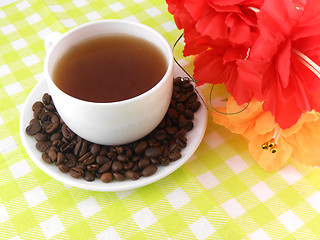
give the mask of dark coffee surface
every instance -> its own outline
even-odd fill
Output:
[[[96,38],[86,40],[71,48],[65,53],[61,57],[54,68],[53,75],[53,80],[58,87],[66,93],[76,98],[93,102],[113,102],[128,99],[139,95],[147,91],[157,84],[165,74],[167,67],[167,63],[165,58],[158,48],[148,41],[135,37],[124,35],[107,35]]]

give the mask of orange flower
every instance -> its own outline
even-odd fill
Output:
[[[249,142],[249,151],[253,157],[263,169],[269,172],[278,169],[291,158],[291,159],[300,163],[312,166],[320,166],[319,148],[320,144],[320,113],[314,111],[303,113],[297,123],[289,128],[282,130],[276,122],[273,115],[269,112],[263,110],[261,102],[253,99],[247,109],[239,114],[231,115],[222,114],[214,111],[213,113],[214,121],[219,124],[224,126],[231,131],[235,133],[240,134],[246,138]],[[228,100],[225,108],[215,108],[218,110],[226,112],[238,112],[245,106],[239,106],[231,95]],[[266,146],[264,150],[262,146],[273,140],[275,144],[274,148]],[[277,152],[272,154],[272,150]]]

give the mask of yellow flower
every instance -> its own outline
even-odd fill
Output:
[[[314,111],[303,113],[301,117],[297,123],[288,129],[282,130],[275,121],[274,116],[269,112],[263,111],[261,102],[253,99],[246,110],[238,114],[233,115],[229,115],[213,112],[214,121],[219,124],[224,126],[232,132],[242,135],[249,141],[249,152],[262,168],[269,172],[278,169],[291,158],[291,159],[300,163],[312,166],[320,166],[320,113]],[[238,106],[233,97],[229,96],[228,100],[225,108],[216,108],[224,112],[236,112],[242,110],[243,106]],[[273,148],[266,146],[264,150],[262,145],[272,141],[276,144]]]

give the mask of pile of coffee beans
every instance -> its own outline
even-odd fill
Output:
[[[142,176],[146,177],[154,174],[160,165],[165,166],[172,162],[181,158],[181,150],[186,147],[187,143],[186,133],[194,128],[193,122],[194,114],[199,108],[201,104],[198,100],[192,84],[180,77],[174,78],[173,92],[170,106],[162,122],[149,134],[145,137],[141,139],[126,145],[108,146],[96,144],[85,140],[78,136],[68,128],[59,115],[56,110],[50,95],[46,93],[42,96],[42,101],[38,101],[33,104],[32,109],[34,113],[34,117],[26,128],[26,134],[36,137],[36,147],[42,154],[42,160],[47,163],[55,164],[61,172],[68,173],[75,178],[82,178],[88,181],[93,181],[97,178],[106,183],[116,180],[121,181],[127,179],[137,180]]]

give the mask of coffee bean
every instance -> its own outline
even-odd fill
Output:
[[[188,109],[186,109],[183,114],[184,114],[184,115],[187,119],[192,120],[194,118],[194,114],[193,111],[192,111]]]
[[[39,142],[36,143],[36,148],[41,152],[45,152],[50,146],[51,145],[47,142],[43,141]]]
[[[185,148],[187,144],[187,138],[184,136],[180,136],[176,138],[176,142],[181,148]]]
[[[98,155],[96,158],[96,163],[100,165],[102,165],[106,163],[108,160],[109,162],[108,158],[102,155]]]
[[[156,130],[155,137],[158,141],[162,141],[162,140],[166,139],[167,135],[165,131],[165,130],[162,129],[157,131]]]
[[[42,102],[40,101],[36,101],[32,106],[32,110],[35,111],[37,109],[42,109],[44,106]]]
[[[95,161],[95,159],[93,155],[90,156],[83,161],[83,165],[86,166],[94,163]]]
[[[51,104],[49,104],[45,106],[45,109],[49,111],[49,112],[53,112],[56,111],[55,106]]]
[[[161,157],[160,160],[160,162],[162,166],[166,166],[170,164],[170,160],[166,157]]]
[[[150,160],[147,158],[143,158],[138,162],[138,166],[140,170],[141,170],[150,165]]]
[[[129,157],[126,155],[120,154],[122,155],[119,155],[117,156],[117,160],[121,162],[125,162],[129,161]]]
[[[181,103],[178,103],[176,107],[179,114],[180,112],[180,114],[183,113],[185,110],[185,105]]]
[[[114,161],[112,164],[112,171],[114,172],[118,172],[122,171],[123,167],[122,163],[119,161]]]
[[[107,183],[111,182],[113,180],[113,176],[112,173],[108,172],[104,173],[103,173],[100,178],[102,182]]]
[[[93,144],[90,149],[91,154],[94,155],[98,155],[100,151],[100,145],[96,144]]]
[[[108,162],[104,164],[99,168],[98,172],[100,173],[104,173],[110,170],[112,163],[113,162],[109,161]]]
[[[118,181],[122,181],[125,180],[125,176],[123,174],[115,172],[114,174],[113,172],[113,175],[114,179]]]
[[[78,167],[72,167],[69,172],[70,175],[75,178],[81,178],[83,176],[84,172],[84,170],[82,168]]]
[[[148,143],[145,141],[140,141],[135,148],[135,153],[139,155],[142,155],[147,148],[148,147]]]
[[[83,177],[85,180],[90,182],[95,180],[95,176],[91,171],[87,171],[84,173],[84,177]]]
[[[134,162],[130,161],[123,163],[123,169],[126,171],[132,169],[134,165]]]
[[[64,164],[65,160],[65,156],[62,152],[58,152],[57,155],[57,165]]]
[[[87,153],[83,155],[83,156],[78,159],[78,162],[83,162],[83,161],[91,156],[91,152],[87,152]]]
[[[157,170],[159,168],[155,167],[157,166],[152,165],[148,166],[142,170],[142,175],[145,177],[153,175]]]
[[[99,164],[91,164],[93,165],[88,165],[87,167],[88,171],[95,172],[99,170],[100,166]]]
[[[146,149],[145,154],[146,157],[160,157],[162,155],[162,151],[160,147],[150,147]]]
[[[72,129],[68,128],[66,124],[63,124],[61,129],[62,133],[63,136],[68,140],[70,140],[75,137],[75,134],[70,130]]]
[[[59,127],[59,123],[54,122],[56,123],[51,122],[46,128],[46,132],[50,134],[51,133],[55,132],[58,128]]]
[[[69,172],[69,168],[66,166],[62,164],[60,164],[57,166],[60,171],[64,173],[68,173]]]
[[[64,164],[66,167],[70,168],[75,166],[76,165],[76,161],[72,160],[66,160]]]
[[[47,140],[47,136],[45,134],[41,133],[36,133],[35,136],[36,141],[38,142]]]
[[[173,152],[169,154],[169,157],[170,161],[175,161],[179,159],[180,157],[181,159],[181,153],[179,152]]]
[[[108,150],[107,146],[102,146],[99,154],[105,156],[106,156],[107,152],[108,154]]]
[[[40,132],[41,132],[42,128],[41,126],[36,124],[32,124],[32,125],[27,126],[26,131],[27,134],[31,136],[36,134]]]
[[[50,141],[52,141],[52,142],[56,140],[61,140],[62,138],[62,134],[59,132],[57,132],[53,134],[50,136]]]
[[[192,103],[191,102],[190,109],[191,110],[194,112],[195,112],[200,108],[201,104],[199,101],[196,101]]]
[[[130,170],[126,172],[125,171],[125,175],[126,177],[131,179],[132,180],[136,180],[140,178],[140,176],[137,172]]]
[[[168,109],[168,113],[167,111],[168,116],[172,119],[176,119],[180,116],[179,115],[178,111],[172,108]]]
[[[50,95],[47,93],[45,93],[42,98],[42,102],[46,105],[50,104],[51,100],[52,100]]]

